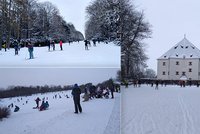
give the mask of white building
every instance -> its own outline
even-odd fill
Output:
[[[157,79],[166,80],[200,80],[200,50],[196,47],[184,37],[184,39],[182,40],[173,47],[159,58],[158,57],[157,72]]]

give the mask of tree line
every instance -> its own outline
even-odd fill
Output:
[[[148,58],[145,52],[145,45],[143,42],[144,39],[151,37],[151,26],[148,21],[145,20],[145,16],[143,11],[138,11],[130,0],[95,0],[86,8],[87,16],[87,21],[85,27],[86,28],[85,33],[87,39],[100,39],[108,41],[112,41],[116,44],[121,46],[121,73],[122,79],[137,78],[142,77],[145,72],[145,68],[147,67],[146,62]]]
[[[59,91],[63,91],[72,90],[73,86],[74,85],[59,86],[61,85],[55,86],[55,85],[53,86],[46,85],[42,86],[10,86],[6,89],[1,89],[0,92],[0,98],[16,97],[19,96],[29,96],[33,94],[42,93],[55,92]],[[114,83],[115,82],[111,79],[110,79],[96,85],[96,87],[104,88],[113,86],[113,85],[118,87],[121,85]],[[80,85],[80,89],[84,92],[86,87],[89,87],[94,85],[91,83],[88,83]]]
[[[82,33],[76,30],[73,24],[69,23],[66,22],[60,14],[58,8],[51,3],[50,2],[46,2],[40,3],[35,0],[0,0],[0,50],[2,46],[1,44],[5,42],[8,48],[9,48],[13,40],[20,40],[24,41],[28,39],[32,39],[33,42],[44,42],[46,38],[47,39],[51,38],[53,40],[74,41],[84,40]]]

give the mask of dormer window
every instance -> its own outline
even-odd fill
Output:
[[[189,46],[184,47],[187,49],[188,47]]]
[[[177,49],[178,46],[177,46],[175,47],[173,48],[176,49]]]
[[[178,57],[178,54],[176,54],[176,57]]]
[[[167,56],[164,56],[165,59]]]
[[[182,46],[181,44],[181,48],[185,48]]]
[[[190,46],[194,49],[196,48],[194,46]]]
[[[191,54],[190,57],[193,57],[193,54]]]

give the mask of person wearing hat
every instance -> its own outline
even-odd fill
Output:
[[[75,84],[72,90],[72,93],[71,93],[73,96],[74,104],[75,108],[75,112],[73,112],[77,114],[79,109],[80,114],[82,112],[82,108],[80,104],[80,98],[81,90],[78,86],[78,84]]]

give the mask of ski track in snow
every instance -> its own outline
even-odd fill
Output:
[[[189,111],[189,107],[184,103],[183,98],[180,94],[178,97],[178,100],[181,107],[182,115],[183,115],[184,123],[182,127],[182,134],[194,134],[194,125],[192,116]]]
[[[120,97],[115,97],[115,101],[114,105],[109,121],[107,126],[104,132],[104,134],[120,134]]]
[[[124,88],[122,85],[122,107],[121,122],[121,126],[122,134],[199,134],[200,130],[199,127],[200,123],[199,118],[200,112],[198,100],[200,96],[200,92],[199,88],[195,87],[191,87],[181,88],[179,86],[175,86],[159,87],[159,90],[155,90],[155,89],[145,85],[140,88],[133,88],[133,86],[129,86],[129,88]]]

